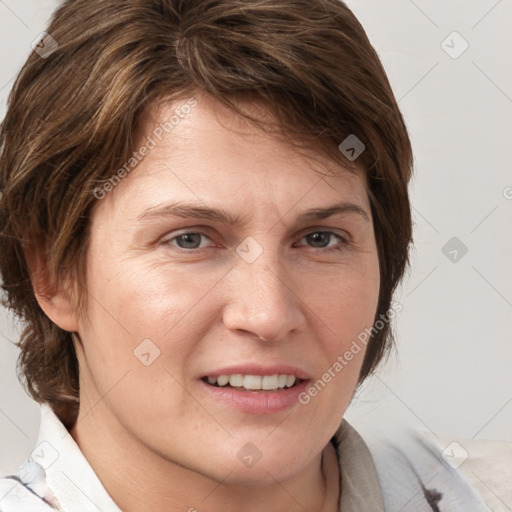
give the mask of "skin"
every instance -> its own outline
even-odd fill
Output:
[[[200,378],[213,369],[236,363],[289,364],[300,367],[316,381],[347,350],[359,333],[374,322],[380,282],[377,249],[363,171],[352,173],[334,163],[307,157],[251,126],[208,95],[197,94],[197,106],[105,198],[96,203],[91,220],[91,241],[87,256],[87,316],[83,319],[63,292],[37,295],[46,314],[62,328],[78,333],[77,353],[80,367],[80,415],[71,433],[111,496],[123,511],[153,510],[264,511],[338,511],[340,487],[337,458],[330,439],[336,431],[356,387],[364,349],[306,405],[298,404],[275,414],[253,414],[233,409],[205,394]],[[137,219],[145,210],[178,200],[194,201],[202,206],[219,207],[242,217],[246,223],[233,227],[216,220],[170,217]],[[352,211],[296,225],[296,216],[313,207],[324,208],[343,201],[357,204],[369,219]],[[252,264],[241,258],[235,249],[250,235],[264,251]],[[133,352],[147,338],[161,351],[159,357],[146,367]],[[250,469],[241,463],[236,453],[250,441],[263,455]],[[146,121],[144,139],[162,119],[169,119],[172,105],[155,108]],[[182,241],[178,234],[205,232],[205,236]],[[328,230],[332,235],[309,235]],[[336,233],[348,241],[343,245]]]

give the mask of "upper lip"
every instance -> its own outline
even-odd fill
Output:
[[[306,371],[299,367],[292,365],[286,365],[280,364],[264,366],[251,363],[246,364],[240,364],[213,370],[207,372],[203,377],[217,377],[221,375],[233,375],[240,374],[247,375],[270,376],[278,374],[279,375],[292,375],[301,380],[309,380],[311,377]]]

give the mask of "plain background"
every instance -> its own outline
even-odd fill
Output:
[[[357,425],[374,424],[391,417],[452,438],[512,440],[512,178],[512,31],[512,2],[508,0],[429,0],[350,0],[346,2],[360,20],[384,64],[410,132],[415,154],[415,174],[410,190],[414,208],[415,246],[412,255],[412,268],[396,296],[404,310],[396,317],[397,353],[359,393],[346,416]],[[0,309],[0,475],[16,469],[35,444],[39,421],[38,405],[28,398],[16,379],[15,368],[17,353],[11,342],[19,337],[10,313]],[[6,100],[14,78],[31,50],[31,43],[43,30],[57,2],[40,0],[0,0],[0,118],[4,117]]]

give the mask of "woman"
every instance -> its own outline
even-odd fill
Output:
[[[30,395],[41,404],[41,428],[37,446],[19,473],[2,479],[0,510],[130,511],[143,510],[269,511],[489,510],[463,479],[433,455],[435,474],[416,464],[414,455],[429,460],[431,447],[424,440],[412,440],[397,456],[390,444],[372,450],[342,417],[356,389],[376,368],[392,344],[393,293],[406,268],[412,228],[407,186],[411,175],[412,153],[408,134],[381,63],[357,20],[343,3],[336,1],[70,0],[63,3],[15,83],[1,131],[2,240],[0,266],[8,305],[25,320],[20,362]]]

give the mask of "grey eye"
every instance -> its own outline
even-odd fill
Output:
[[[328,246],[330,240],[333,234],[332,232],[317,232],[310,234],[305,237],[309,243],[312,243],[314,247],[324,247]]]
[[[204,235],[200,233],[195,233],[191,232],[189,233],[181,234],[173,239],[176,240],[176,244],[181,248],[188,249],[195,249],[199,247],[201,243],[201,239]]]

